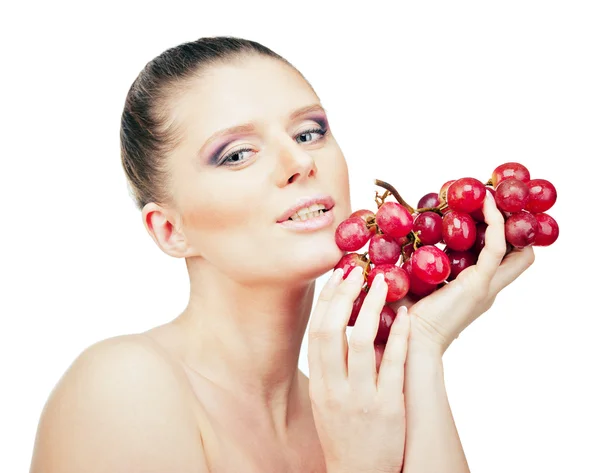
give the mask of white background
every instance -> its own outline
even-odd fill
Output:
[[[373,207],[374,176],[393,182],[413,205],[426,192],[437,191],[444,181],[470,175],[485,180],[496,166],[507,161],[522,161],[535,177],[550,179],[558,188],[558,203],[548,212],[556,218],[562,231],[554,247],[537,249],[535,266],[499,296],[493,308],[464,332],[445,354],[446,389],[472,472],[600,472],[597,448],[600,443],[598,308],[598,160],[600,156],[600,15],[597,1],[396,2],[393,8],[374,1],[351,6],[350,2],[254,2],[125,2],[100,4],[41,2],[5,7],[2,15],[0,192],[1,202],[0,372],[3,386],[0,407],[0,472],[27,471],[40,412],[53,386],[79,353],[94,342],[115,335],[142,331],[172,319],[187,303],[188,283],[184,261],[169,258],[152,243],[128,194],[118,152],[120,117],[127,89],[145,64],[165,49],[203,36],[232,35],[259,41],[285,57],[306,76],[322,99],[333,131],[349,162],[353,208]],[[307,369],[305,344],[301,356],[301,369]]]

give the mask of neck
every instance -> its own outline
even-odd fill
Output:
[[[298,286],[265,284],[252,286],[238,283],[219,272],[205,261],[197,262],[188,260],[191,287],[188,307],[174,322],[181,325],[188,341],[185,351],[185,360],[189,367],[223,389],[236,393],[243,392],[243,396],[254,409],[264,409],[285,425],[290,404],[298,400],[299,352],[310,314],[314,293],[314,280]]]

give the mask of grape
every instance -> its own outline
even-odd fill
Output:
[[[433,208],[439,206],[440,202],[438,193],[428,193],[420,199],[418,203],[417,208]]]
[[[396,242],[402,247],[411,241],[409,237],[408,236],[404,236],[404,237],[395,238]]]
[[[375,215],[371,210],[365,209],[361,209],[352,213],[349,217],[349,218],[354,217],[359,217],[363,219],[367,224],[370,219],[374,221],[375,217]],[[377,229],[375,225],[374,225],[369,228],[372,233],[376,233]]]
[[[385,344],[388,340],[391,328],[396,316],[395,312],[390,306],[384,305],[380,314],[379,324],[378,329],[376,336],[374,340],[374,344]]]
[[[554,218],[544,213],[533,214],[538,222],[539,227],[533,244],[536,246],[548,246],[555,242],[559,235],[559,228],[557,223]]]
[[[424,281],[414,275],[412,268],[412,259],[408,259],[401,267],[405,270],[409,276],[410,285],[409,289],[409,293],[418,297],[422,297],[430,294],[436,290],[438,284],[431,284]]]
[[[485,244],[485,235],[488,225],[484,222],[480,222],[476,224],[476,236],[474,246],[470,249],[475,255],[479,255],[483,248]]]
[[[339,248],[344,251],[356,251],[363,247],[371,237],[373,235],[366,225],[365,221],[359,217],[350,217],[340,223],[336,230],[335,237],[336,242]]]
[[[370,210],[366,209],[361,209],[353,212],[349,217],[359,217],[366,221],[367,222],[369,218],[375,218],[375,214]]]
[[[503,211],[512,213],[517,212],[525,208],[529,198],[529,188],[527,184],[515,178],[508,178],[501,182],[496,189],[495,198],[496,204],[499,209]]]
[[[413,229],[413,219],[410,213],[406,208],[399,204],[394,202],[384,202],[378,210],[376,216],[376,223],[382,232],[396,238],[405,236]]]
[[[408,275],[406,271],[400,267],[392,264],[375,265],[369,273],[367,283],[369,287],[371,286],[375,277],[379,273],[383,273],[386,282],[388,286],[388,290],[386,298],[386,302],[393,302],[402,298],[408,293],[410,283]]]
[[[415,276],[424,281],[430,284],[438,284],[446,280],[450,273],[450,262],[448,256],[441,250],[435,246],[431,245],[426,245],[417,249],[412,256],[412,270]]]
[[[414,221],[414,226],[413,231],[416,233],[423,244],[436,244],[442,240],[442,217],[438,214],[431,211],[420,213]]]
[[[485,221],[485,217],[483,213],[482,209],[478,209],[473,212],[469,213],[469,214],[471,217],[475,222],[483,222]]]
[[[491,180],[494,187],[497,187],[499,183],[508,178],[515,178],[526,183],[530,180],[530,175],[529,171],[526,167],[521,164],[514,162],[509,162],[499,166],[493,171]]]
[[[363,288],[361,290],[358,296],[354,301],[350,317],[347,326],[354,326],[367,293]]]
[[[450,261],[450,266],[451,270],[450,275],[448,278],[449,281],[454,279],[465,269],[470,266],[475,264],[477,257],[473,252],[469,251],[458,251],[447,249],[446,252]]]
[[[447,201],[446,196],[447,198],[447,191],[451,184],[452,184],[456,181],[454,180],[450,180],[445,183],[442,186],[438,196],[440,203],[442,202],[446,202]]]
[[[399,259],[401,252],[401,246],[394,238],[386,234],[379,234],[372,237],[369,244],[369,257],[372,263],[377,264],[395,264]]]
[[[347,277],[354,267],[359,266],[363,268],[363,270],[367,268],[368,262],[360,255],[356,253],[348,253],[341,258],[334,268],[334,270],[339,268],[343,268],[343,280]]]
[[[454,211],[450,211],[443,217],[442,226],[443,239],[447,246],[451,249],[459,251],[463,251],[472,247],[475,242],[476,236],[476,226],[474,221],[470,215],[465,213]]]
[[[438,193],[424,194],[413,212],[391,184],[376,179],[374,184],[385,189],[385,194],[374,196],[378,206],[376,213],[366,209],[357,210],[339,224],[335,232],[335,242],[345,253],[334,268],[342,268],[344,280],[355,266],[361,267],[367,281],[360,293],[353,303],[348,325],[354,325],[369,289],[376,275],[382,272],[388,286],[386,303],[397,301],[409,294],[413,302],[430,294],[457,279],[466,268],[475,265],[485,246],[485,236],[488,227],[483,210],[486,193],[491,192],[498,209],[504,217],[504,233],[507,249],[505,256],[514,248],[520,249],[530,245],[549,246],[557,240],[559,233],[558,223],[545,212],[555,204],[557,196],[555,185],[544,179],[531,179],[529,170],[520,163],[508,162],[496,167],[486,184],[472,177],[465,177],[445,182]],[[381,312],[375,345],[380,347],[387,341],[390,327],[396,315],[387,305]],[[368,253],[359,254],[358,250],[368,243]],[[385,202],[387,196],[395,196],[395,202]]]
[[[450,185],[447,191],[447,202],[449,207],[453,210],[468,213],[473,212],[482,207],[485,197],[485,186],[477,179],[467,177],[465,178],[460,178]]]
[[[511,215],[505,222],[505,237],[507,242],[517,248],[523,248],[532,244],[535,240],[539,226],[537,219],[534,215],[525,211],[521,211]]]
[[[542,179],[533,179],[527,183],[529,190],[529,200],[524,209],[532,213],[540,213],[545,212],[553,206],[557,199],[557,192],[553,184],[546,180]]]

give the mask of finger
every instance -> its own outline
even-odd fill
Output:
[[[387,286],[384,276],[380,273],[375,278],[363,303],[350,337],[348,349],[348,380],[353,389],[364,392],[365,387],[371,386],[375,391],[376,379],[376,363],[374,347],[374,341],[379,325],[380,315],[384,305],[387,293]]]
[[[405,306],[401,306],[391,328],[389,337],[383,354],[377,382],[377,391],[389,393],[392,397],[396,397],[402,392],[404,383],[404,367],[407,355],[409,332],[410,334],[410,317]]]
[[[309,374],[312,380],[321,380],[323,376],[322,368],[320,360],[320,344],[324,338],[328,336],[321,331],[322,322],[336,289],[339,285],[342,279],[343,269],[336,269],[324,286],[318,298],[312,315],[310,321],[308,336],[308,354]]]
[[[361,266],[353,269],[345,280],[339,284],[333,295],[326,312],[322,317],[322,321],[319,330],[311,336],[319,340],[318,347],[320,363],[324,378],[329,383],[335,383],[347,380],[347,345],[346,328],[351,313],[354,300],[358,297],[364,282],[363,271]]]
[[[492,280],[490,288],[495,295],[511,283],[533,264],[535,258],[533,246],[529,246],[519,250],[513,250],[509,255],[505,257]]]
[[[309,328],[309,332],[311,331],[318,330],[322,323],[323,316],[326,313],[330,303],[334,296],[336,290],[342,280],[343,273],[343,269],[339,268],[334,270],[331,276],[324,286],[320,293],[316,303],[315,308],[311,317]]]
[[[485,220],[488,225],[485,235],[485,244],[479,256],[476,266],[477,271],[484,279],[487,284],[491,281],[499,266],[506,252],[505,227],[504,218],[500,211],[497,209],[494,198],[491,193],[486,191],[486,198],[484,202],[483,209]]]

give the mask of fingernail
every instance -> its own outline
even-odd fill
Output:
[[[358,266],[353,269],[348,277],[351,281],[355,281],[362,280],[363,278],[363,269]]]
[[[400,306],[397,312],[398,317],[399,316],[403,316],[407,315],[408,310],[407,310],[406,306]]]
[[[342,268],[338,268],[334,270],[332,275],[331,278],[332,281],[336,281],[340,280],[344,272]]]
[[[385,278],[383,274],[382,273],[378,273],[375,277],[373,282],[373,286],[376,288],[382,288],[385,282]]]

